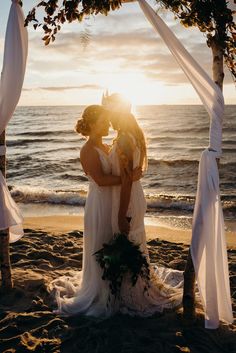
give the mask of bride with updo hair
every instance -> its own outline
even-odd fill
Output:
[[[75,131],[78,133],[83,135],[84,136],[89,136],[92,126],[95,123],[99,116],[103,114],[104,116],[108,114],[104,110],[104,108],[98,105],[92,105],[90,106],[89,106],[83,111],[82,118],[78,120],[75,127]]]
[[[103,244],[108,242],[113,238],[111,219],[112,186],[121,184],[121,177],[112,175],[109,157],[109,146],[105,145],[102,140],[103,136],[107,136],[109,132],[109,114],[101,105],[90,105],[83,111],[82,116],[77,122],[75,128],[76,132],[88,138],[80,150],[80,161],[84,171],[89,181],[89,188],[85,206],[84,223],[84,234],[82,271],[75,271],[69,276],[64,276],[53,281],[51,285],[51,289],[55,289],[58,308],[57,313],[65,315],[75,315],[80,313],[85,315],[96,316],[109,316],[116,310],[114,306],[107,306],[110,293],[109,284],[102,279],[102,271],[100,266],[97,262],[94,253],[102,248]],[[131,174],[132,181],[138,180],[141,176],[141,168],[136,168]]]

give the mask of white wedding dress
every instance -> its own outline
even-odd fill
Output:
[[[146,284],[143,279],[139,277],[135,286],[132,286],[130,278],[127,274],[122,282],[119,309],[122,313],[126,313],[131,315],[146,316],[150,316],[157,312],[161,312],[165,309],[171,309],[180,306],[182,301],[183,272],[171,269],[155,266],[150,264],[150,282],[147,290],[145,291]],[[132,182],[131,196],[128,209],[127,216],[131,218],[130,227],[128,238],[133,242],[140,245],[141,250],[146,254],[149,264],[150,262],[146,242],[144,222],[144,217],[146,210],[146,202],[143,190],[140,181]],[[120,200],[120,192],[121,186],[112,186],[112,233],[119,233],[118,220],[118,215]],[[110,156],[113,175],[120,175],[120,169],[119,160],[116,142],[113,146]],[[140,150],[137,146],[131,134],[130,136],[133,140],[135,147],[133,153],[133,168],[138,167],[140,162]]]
[[[85,206],[84,225],[84,234],[83,257],[82,271],[71,271],[70,276],[61,277],[53,281],[50,286],[51,290],[56,290],[56,298],[58,306],[57,313],[67,315],[75,315],[80,313],[85,315],[94,316],[110,316],[115,309],[112,305],[108,305],[109,291],[108,281],[102,280],[102,271],[93,254],[102,248],[103,244],[109,242],[112,237],[111,218],[111,187],[99,187],[89,175],[89,189]],[[96,149],[99,154],[104,174],[110,174],[111,170],[109,158],[107,154],[97,147]]]
[[[99,187],[92,178],[88,176],[90,183],[85,209],[84,224],[84,238],[82,271],[70,271],[68,276],[59,277],[50,284],[50,289],[55,295],[58,306],[57,314],[64,315],[75,315],[80,314],[98,317],[106,317],[110,316],[118,311],[132,315],[149,316],[157,312],[161,312],[165,309],[171,309],[181,304],[182,300],[182,288],[183,276],[182,272],[164,268],[163,267],[157,268],[150,265],[151,271],[151,278],[148,291],[144,292],[144,288],[147,284],[139,277],[135,286],[132,286],[129,276],[125,276],[122,286],[120,299],[114,299],[110,292],[109,285],[107,281],[102,280],[102,271],[93,254],[102,248],[103,244],[109,242],[112,238],[114,234],[119,232],[118,225],[118,214],[120,195],[120,186],[108,187]],[[140,245],[141,250],[146,254],[149,260],[146,242],[144,223],[144,216],[146,209],[146,203],[142,187],[140,182],[138,181],[132,183],[132,189],[130,203],[127,216],[131,217],[131,230],[129,234],[129,239],[135,243]],[[116,151],[116,145],[115,143],[109,157],[105,152],[97,148],[104,173],[109,174],[119,175],[120,173],[118,157]],[[139,165],[140,153],[137,147],[134,152],[134,168]]]

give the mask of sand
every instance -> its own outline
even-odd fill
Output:
[[[76,229],[83,231],[83,216],[67,216],[53,216],[31,217],[26,217],[24,224],[25,228],[36,229],[44,231],[48,231],[54,234],[61,234],[65,233],[70,232]],[[182,242],[186,244],[190,244],[191,240],[191,229],[180,229],[174,228],[155,225],[145,225],[147,238],[149,240],[156,238],[157,234],[162,240],[166,240],[172,242]],[[226,231],[226,238],[228,248],[236,249],[236,232],[232,232]]]
[[[87,353],[152,353],[160,352],[227,353],[236,353],[236,322],[231,325],[221,324],[217,330],[208,330],[204,328],[204,320],[203,313],[199,309],[195,321],[186,323],[183,319],[181,310],[158,315],[148,318],[134,318],[122,315],[117,315],[109,319],[98,319],[79,316],[72,318],[63,318],[53,314],[54,299],[48,290],[48,285],[52,279],[64,274],[68,274],[70,270],[81,270],[83,237],[81,232],[83,219],[73,216],[69,217],[54,216],[48,217],[29,218],[25,220],[25,236],[19,241],[11,246],[12,273],[15,286],[13,290],[6,293],[0,292],[0,353],[44,352]],[[191,232],[158,227],[147,226],[148,246],[152,262],[177,269],[183,270],[188,251]],[[234,312],[236,309],[236,251],[235,244],[229,235],[228,240],[228,252],[231,288]]]

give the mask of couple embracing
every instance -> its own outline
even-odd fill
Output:
[[[80,159],[83,169],[89,180],[89,189],[86,202],[84,220],[84,238],[82,271],[77,271],[69,277],[64,276],[55,280],[52,284],[56,291],[56,298],[58,306],[57,312],[63,315],[75,315],[79,314],[104,317],[120,312],[132,315],[149,316],[167,309],[171,309],[181,305],[182,297],[182,274],[170,269],[158,268],[150,264],[146,242],[144,222],[144,217],[146,210],[146,202],[140,180],[141,176],[147,165],[147,154],[144,134],[131,111],[131,106],[116,93],[103,99],[103,105],[91,105],[86,108],[76,125],[76,132],[88,138],[80,153]],[[109,242],[118,233],[125,234],[130,241],[139,245],[142,253],[146,257],[150,272],[148,287],[142,277],[138,276],[135,286],[128,275],[124,276],[121,286],[119,300],[111,300],[111,290],[108,282],[102,279],[102,270],[94,255],[104,244]],[[117,134],[111,147],[104,144],[101,138],[108,135],[110,123]]]

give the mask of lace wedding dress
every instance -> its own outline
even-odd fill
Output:
[[[150,278],[147,291],[145,290],[146,284],[143,279],[139,277],[135,286],[132,286],[130,278],[127,274],[122,283],[119,307],[120,311],[131,315],[148,316],[152,315],[157,312],[161,312],[165,309],[171,309],[181,305],[182,301],[183,272],[156,266],[150,264]],[[140,180],[132,183],[131,195],[128,209],[127,216],[131,218],[130,227],[128,238],[133,242],[140,245],[140,248],[147,257],[149,264],[150,262],[146,242],[144,222],[144,217],[146,210],[146,202]],[[112,233],[119,233],[118,220],[118,215],[120,200],[120,186],[112,186]],[[117,141],[113,146],[110,156],[113,175],[120,175],[120,170]],[[139,166],[140,160],[140,151],[133,138],[134,143],[133,158],[133,168]]]
[[[99,187],[89,175],[89,189],[86,202],[84,221],[84,234],[83,257],[82,271],[75,271],[70,273],[70,276],[61,277],[53,281],[50,286],[52,291],[52,289],[56,290],[56,298],[58,306],[57,313],[68,315],[75,315],[79,313],[92,316],[109,316],[115,308],[111,306],[107,305],[110,291],[107,281],[102,280],[102,271],[93,254],[102,248],[103,244],[109,242],[112,237],[111,218],[111,187]],[[110,162],[107,154],[97,147],[96,149],[99,154],[104,174],[111,174]]]

